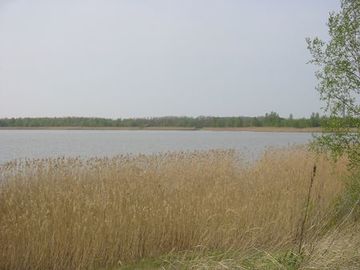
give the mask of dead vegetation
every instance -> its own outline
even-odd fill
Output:
[[[299,243],[310,180],[314,163],[318,167],[309,202],[307,218],[303,235],[304,252],[308,254],[301,267],[316,265],[333,265],[329,258],[335,258],[334,252],[340,256],[349,256],[354,247],[347,245],[347,249],[340,247],[352,239],[348,233],[353,233],[355,229],[344,230],[342,240],[334,240],[332,246],[340,250],[333,249],[322,253],[331,240],[331,232],[324,232],[335,199],[344,189],[342,178],[347,173],[345,160],[334,164],[322,157],[317,157],[300,147],[284,150],[269,150],[254,164],[244,164],[233,151],[185,152],[151,155],[124,156],[84,160],[77,158],[64,158],[11,162],[0,168],[0,269],[102,269],[106,267],[117,267],[146,258],[157,257],[166,254],[200,249],[207,251],[229,251],[236,250],[237,254],[244,254],[252,249],[276,254],[282,250],[297,250]],[[215,261],[220,270],[225,268],[227,262],[231,269],[237,262],[231,259],[223,262],[224,268]],[[192,268],[180,260],[180,268]],[[359,235],[353,245],[360,246]],[[208,270],[212,264],[208,259]]]

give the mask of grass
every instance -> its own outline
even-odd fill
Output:
[[[254,164],[245,163],[232,151],[187,152],[132,156],[128,155],[111,158],[97,158],[86,160],[75,158],[63,158],[12,162],[0,167],[0,269],[162,269],[279,269],[309,269],[313,266],[334,266],[338,262],[342,266],[355,264],[358,257],[352,253],[355,247],[360,247],[360,236],[354,237],[354,232],[360,232],[356,224],[344,218],[341,229],[329,225],[335,200],[344,190],[345,185],[342,178],[347,172],[345,159],[333,164],[324,157],[315,156],[302,148],[269,150]],[[308,204],[307,196],[314,163],[318,167]],[[302,241],[299,236],[306,210],[306,220]],[[301,240],[304,244],[303,254],[295,253]]]

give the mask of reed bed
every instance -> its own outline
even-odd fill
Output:
[[[342,175],[346,172],[346,161],[334,164],[323,157],[316,156],[302,148],[279,150],[269,150],[256,162],[249,164],[242,162],[234,151],[183,152],[148,155],[127,155],[110,158],[95,158],[86,160],[78,158],[63,158],[21,161],[15,161],[0,167],[0,269],[96,269],[119,266],[125,263],[169,253],[200,248],[207,250],[232,250],[245,251],[250,249],[269,250],[279,250],[283,248],[292,248],[298,245],[310,179],[315,162],[318,169],[312,189],[304,239],[312,239],[320,234],[334,199],[343,189]]]

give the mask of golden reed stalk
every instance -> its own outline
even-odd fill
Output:
[[[268,150],[261,159],[252,164],[243,163],[234,151],[187,152],[132,156],[127,155],[110,158],[95,158],[87,160],[76,158],[63,158],[12,162],[0,167],[0,269],[95,269],[168,253],[174,251],[190,250],[200,246],[210,250],[246,250],[251,248],[270,249],[295,246],[298,241],[300,224],[303,219],[304,208],[309,187],[309,176],[316,157],[302,148],[284,150]],[[307,228],[312,228],[305,235],[311,237],[311,232],[320,227],[333,200],[344,189],[340,175],[346,172],[345,160],[335,165],[321,157],[317,159],[317,174],[312,189],[311,207],[307,217]]]

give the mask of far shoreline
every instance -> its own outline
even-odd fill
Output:
[[[216,131],[220,132],[223,131],[246,132],[273,132],[296,133],[319,133],[323,132],[323,128],[305,128],[283,127],[226,127],[222,128],[208,127],[203,128],[187,127],[67,127],[62,127],[0,127],[0,130],[85,130],[124,131]]]

